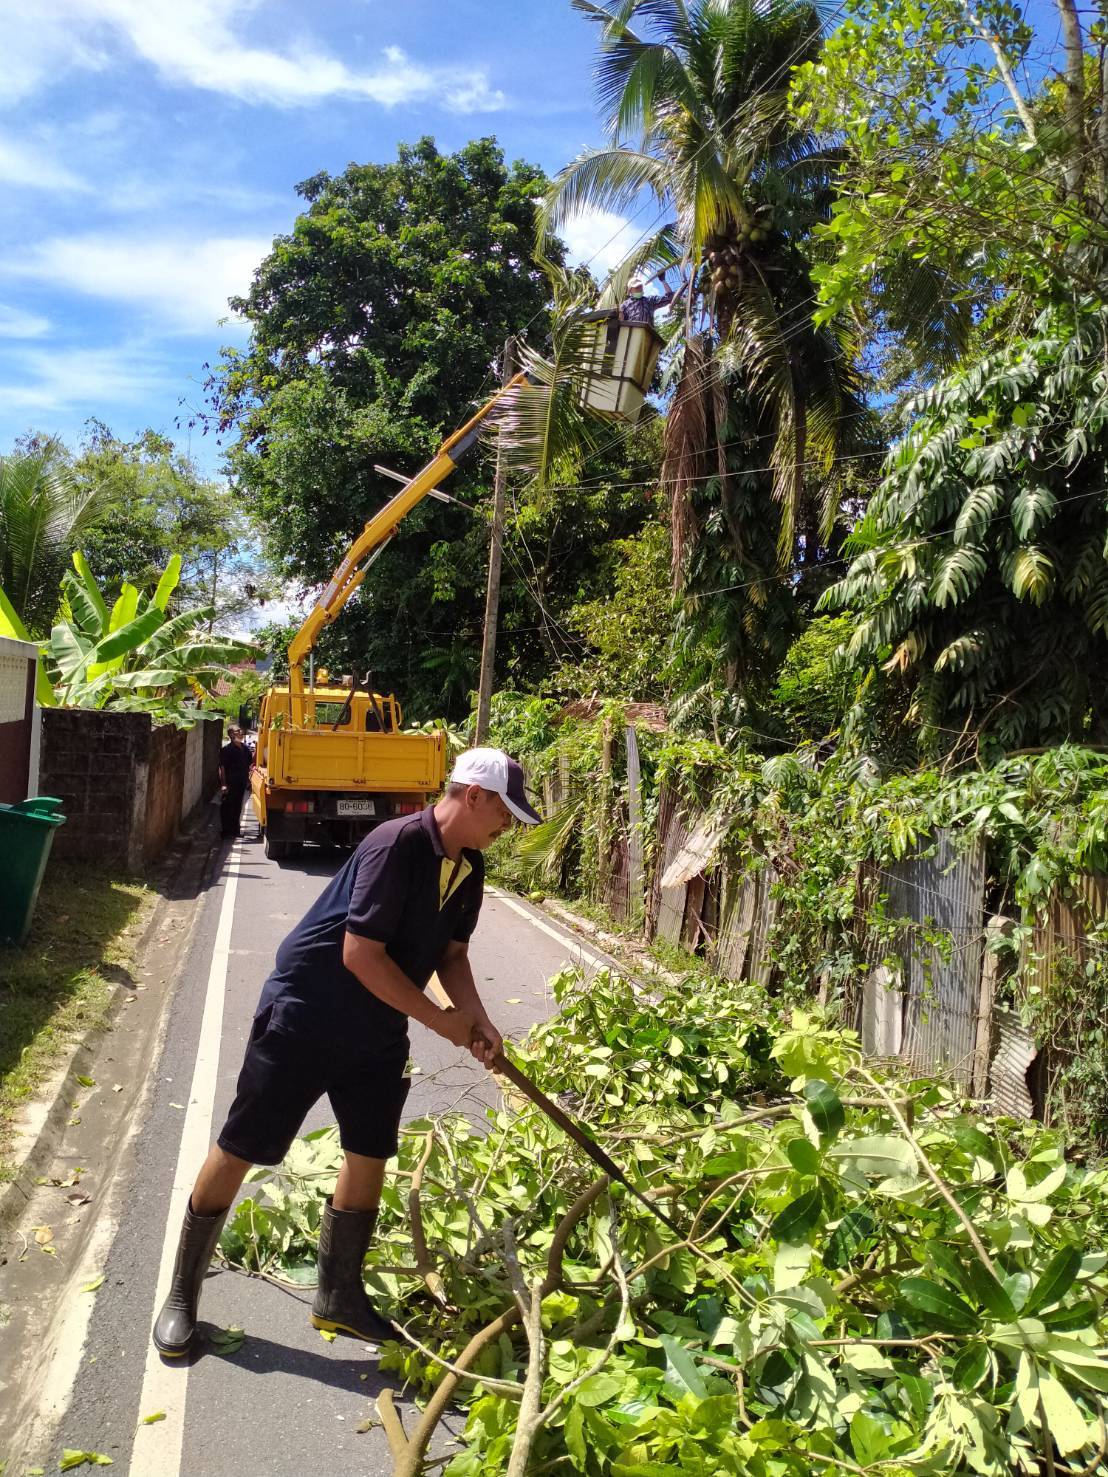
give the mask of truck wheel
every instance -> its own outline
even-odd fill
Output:
[[[264,852],[267,859],[278,860],[284,859],[288,854],[288,843],[273,840],[268,831],[265,833]]]

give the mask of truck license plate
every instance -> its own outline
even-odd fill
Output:
[[[341,798],[337,799],[336,811],[337,815],[375,815],[375,804],[372,799],[360,797],[354,798]]]

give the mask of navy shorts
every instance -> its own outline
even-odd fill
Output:
[[[407,1040],[390,1044],[385,1053],[352,1048],[348,1039],[292,1029],[288,1014],[269,1005],[256,1016],[237,1084],[236,1095],[217,1143],[225,1152],[252,1163],[270,1165],[281,1163],[312,1107],[326,1094],[334,1111],[343,1150],[367,1157],[386,1159],[397,1153],[399,1127],[411,1080],[404,1075],[408,1054]]]

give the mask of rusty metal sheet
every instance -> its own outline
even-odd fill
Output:
[[[680,886],[706,871],[718,858],[719,851],[728,828],[728,821],[717,817],[702,819],[663,872],[660,886],[665,890]]]
[[[628,840],[626,834],[621,831],[614,837],[608,867],[605,874],[603,891],[600,896],[600,901],[617,921],[624,922],[629,921],[630,908]]]
[[[1008,1012],[998,1011],[995,1017],[998,1040],[998,1046],[990,1066],[990,1098],[998,1113],[1017,1118],[1032,1118],[1035,1108],[1027,1084],[1027,1073],[1036,1057],[1037,1051],[1034,1041],[1015,1016]]]
[[[745,877],[725,872],[722,883],[720,909],[720,924],[713,954],[713,966],[722,977],[740,980],[744,968],[749,941],[749,932],[740,926],[737,915],[741,916],[742,896],[746,881]]]
[[[776,900],[771,894],[777,873],[766,867],[759,870],[725,876],[721,891],[720,922],[714,952],[718,971],[726,977],[768,985],[771,971],[767,957],[768,938],[776,914]]]
[[[686,886],[662,890],[659,885],[655,890],[654,901],[655,931],[657,937],[672,943],[679,943],[685,918]],[[663,875],[684,844],[688,834],[687,822],[677,809],[675,803],[670,807],[668,823],[661,835],[659,862],[659,873]]]
[[[1048,999],[1058,987],[1061,973],[1063,989],[1072,990],[1075,980],[1081,980],[1092,955],[1087,937],[1092,927],[1108,918],[1108,877],[1097,872],[1075,875],[1069,897],[1054,895],[1033,921],[1030,939],[1025,943],[1021,963],[1021,988],[1025,993],[1037,989],[1040,999]],[[1060,1114],[1065,1119],[1067,1089],[1065,1083],[1067,1069],[1073,1060],[1079,1033],[1072,1031],[1057,1033],[1042,1044],[1037,1065],[1037,1102],[1048,1125]]]
[[[1035,921],[1029,945],[1024,951],[1021,972],[1024,988],[1036,986],[1045,994],[1051,987],[1060,956],[1064,955],[1082,967],[1088,960],[1086,937],[1091,925],[1108,917],[1108,876],[1089,873],[1075,877],[1072,898],[1066,899],[1055,895]]]
[[[630,920],[641,922],[644,910],[645,869],[640,758],[635,728],[629,724],[625,729],[625,740],[627,767],[628,831],[628,885],[627,916]]]

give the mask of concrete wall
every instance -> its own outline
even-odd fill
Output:
[[[0,637],[0,803],[10,804],[25,800],[33,791],[36,777],[34,760],[37,729],[34,693],[37,648],[32,644]]]
[[[187,732],[171,726],[164,726],[151,729],[147,774],[145,819],[143,839],[143,857],[147,862],[158,856],[173,839],[180,823],[187,815],[183,802],[186,767]]]
[[[184,817],[190,816],[204,799],[204,763],[205,735],[209,726],[218,731],[218,724],[196,726],[187,731],[185,750],[183,776],[181,810]]]
[[[149,715],[77,709],[47,709],[43,711],[39,792],[61,798],[67,824],[56,832],[54,854],[100,861],[139,873],[171,843],[181,825],[216,788],[222,720],[205,721],[188,732],[168,726],[154,728]]]
[[[222,722],[214,720],[197,726],[203,732],[203,785],[200,799],[204,801],[208,800],[218,787],[218,775],[220,755],[224,740]]]

